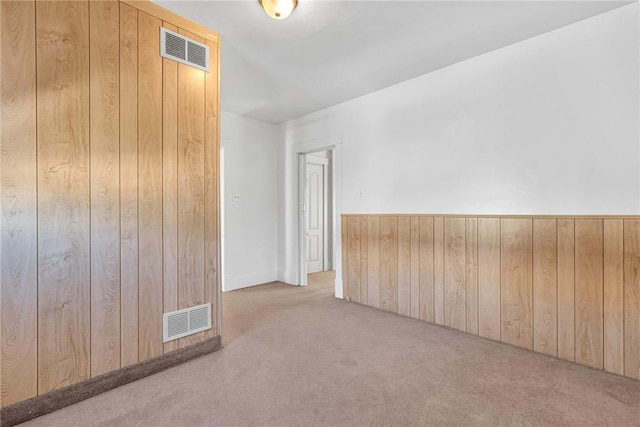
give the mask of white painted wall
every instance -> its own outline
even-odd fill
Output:
[[[347,213],[552,214],[640,214],[639,71],[638,2],[442,69],[345,103],[289,122],[284,125],[285,145],[280,159],[283,170],[280,182],[284,189],[279,201],[282,210],[281,235],[285,240],[279,244],[279,279],[294,283],[297,267],[297,178],[295,152],[300,143],[334,138],[342,141],[341,211]],[[336,252],[336,260],[340,271],[340,251]],[[364,191],[364,199],[357,198],[360,191]]]
[[[227,291],[277,280],[278,214],[278,186],[277,173],[278,165],[277,154],[281,145],[281,132],[279,127],[223,111],[221,115],[221,140],[224,151],[224,252],[225,256],[224,271],[225,276],[223,290]],[[233,201],[233,195],[240,195],[240,201]]]

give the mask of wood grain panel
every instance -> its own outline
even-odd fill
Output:
[[[139,6],[159,13],[171,21],[185,23],[185,29],[204,29],[155,6],[140,2],[88,1],[6,1],[0,3],[1,138],[0,229],[2,252],[0,271],[0,407],[12,404],[162,354],[162,314],[165,307],[178,308],[178,192],[190,200],[184,206],[184,266],[193,270],[183,288],[191,300],[212,301],[214,310],[213,329],[193,337],[194,341],[220,334],[217,322],[219,246],[218,198],[219,66],[218,35],[208,30],[212,73],[184,71],[182,91],[178,91],[178,65],[158,56],[160,19],[139,11]],[[178,93],[183,94],[182,131],[184,150],[180,153],[186,181],[178,180]],[[180,30],[188,37],[205,41],[193,34]],[[178,347],[169,343],[167,350]],[[197,228],[190,219],[197,218]]]
[[[350,267],[348,272],[347,281],[347,296],[352,301],[360,303],[360,291],[362,279],[362,270],[361,249],[362,245],[361,226],[361,217],[352,217],[348,218],[347,251],[348,256],[347,261]]]
[[[89,378],[90,373],[90,254],[89,196],[89,11],[87,2],[36,2],[37,78],[38,208],[38,392],[43,393]]]
[[[380,275],[380,244],[379,235],[380,231],[379,226],[379,217],[375,216],[367,216],[367,258],[368,256],[367,270],[368,305],[376,308],[380,308],[380,283],[379,279]]]
[[[575,226],[575,362],[603,370],[603,230],[603,221],[599,219],[575,219]]]
[[[604,302],[604,370],[624,376],[624,231],[624,224],[622,219],[604,219],[603,274]]]
[[[340,229],[341,237],[341,266],[342,270],[341,273],[343,285],[343,298],[349,300],[348,273],[349,268],[348,253],[348,217],[342,215],[341,220],[341,225]]]
[[[471,334],[478,335],[478,291],[477,274],[478,270],[477,255],[477,218],[466,218],[465,254],[466,276],[466,300],[467,304],[466,311],[466,316],[467,320],[466,331]]]
[[[219,237],[219,198],[218,193],[219,181],[219,130],[219,51],[217,43],[207,41],[210,51],[210,73],[205,75],[205,203],[205,301],[212,303],[213,312],[218,312],[219,276],[219,255],[218,248],[220,244]],[[205,332],[206,338],[212,338],[221,334],[216,316],[212,317],[212,329]]]
[[[420,217],[419,233],[420,245],[419,273],[420,275],[420,319],[430,322],[434,322],[434,238],[433,234],[434,230],[434,226],[433,217],[423,217]]]
[[[118,2],[94,1],[89,3],[90,53],[91,88],[90,95],[91,237],[91,377],[104,374],[120,367],[120,220],[119,131],[119,6]]]
[[[367,247],[367,243],[366,239],[368,226],[367,225],[368,220],[366,216],[360,217],[360,269],[361,273],[360,292],[360,302],[363,304],[368,304],[368,288],[367,277],[368,273],[367,268],[368,260]]]
[[[366,248],[378,261],[355,267],[367,269],[369,284],[379,281],[384,309],[414,316],[414,277],[418,278],[419,319],[435,322],[436,316],[436,291],[438,234],[441,234],[444,289],[444,320],[446,325],[461,328],[466,327],[468,332],[554,356],[635,378],[640,377],[640,343],[640,219],[633,217],[521,217],[505,216],[500,218],[420,215],[379,215],[370,218],[366,230]],[[342,219],[356,222],[364,215],[347,215]],[[463,293],[464,302],[458,311],[458,299]],[[403,290],[402,281],[409,281]]]
[[[433,233],[434,239],[434,308],[434,322],[437,324],[444,325],[444,219],[441,217],[434,217],[434,229]]]
[[[557,357],[557,230],[556,219],[533,219],[533,282],[534,320],[534,351]]]
[[[165,313],[178,310],[178,264],[177,260],[178,248],[178,134],[177,126],[178,120],[178,63],[172,60],[162,58],[162,103],[163,125],[162,133],[163,145],[162,187],[163,195],[162,201],[163,207],[163,311]],[[168,352],[178,348],[178,342],[174,340],[163,344],[163,352]],[[177,33],[177,27],[163,21],[163,27]]]
[[[625,365],[624,372],[625,376],[636,379],[640,379],[640,219],[624,219],[624,226],[624,329],[625,351]]]
[[[557,238],[558,252],[557,256],[558,268],[557,280],[558,290],[558,357],[566,360],[575,361],[575,312],[574,308],[575,304],[575,271],[574,267],[575,261],[575,228],[573,219],[558,218],[557,223]]]
[[[205,72],[182,64],[178,64],[178,177],[180,184],[178,192],[178,305],[181,309],[205,303],[204,297],[205,291],[204,223],[205,175],[204,170],[205,106]],[[178,344],[180,348],[203,340],[203,333],[179,339]],[[179,28],[178,33],[197,41],[204,43],[204,39]]]
[[[349,230],[349,256],[348,261],[352,267],[349,271],[348,282],[350,299],[357,303],[367,304],[368,296],[367,279],[366,281],[367,271],[367,241],[366,237],[367,229],[367,217],[352,218],[354,219],[348,224]]]
[[[410,242],[410,254],[411,274],[410,272],[411,289],[410,294],[411,304],[410,316],[416,319],[420,319],[420,218],[418,217],[412,216],[410,225],[411,227],[410,231],[411,235]]]
[[[501,338],[503,342],[529,349],[533,348],[532,289],[532,219],[501,219],[501,226]]]
[[[398,265],[398,240],[397,217],[393,216],[384,216],[379,218],[380,238],[380,289],[381,309],[393,312],[398,312],[397,296],[398,288],[397,283],[398,273],[397,275]]]
[[[138,273],[139,269],[138,256],[138,89],[138,11],[134,8],[121,3],[120,8],[120,121],[120,240],[120,302],[121,324],[120,337],[121,363],[122,367],[138,362]]]
[[[138,179],[139,191],[139,361],[163,354],[162,335],[163,292],[162,271],[163,248],[162,241],[162,130],[162,59],[159,55],[159,36],[160,20],[142,12],[138,12],[138,70],[140,78],[138,80],[138,121],[139,175]]]
[[[398,306],[398,313],[405,316],[411,316],[411,217],[398,217]]]
[[[501,258],[500,247],[500,218],[478,218],[478,324],[480,336],[499,341],[501,337],[501,291],[500,287],[501,277],[500,262]]]
[[[35,2],[1,1],[0,6],[0,31],[1,55],[0,64],[2,80],[1,92],[1,183],[0,238],[2,242],[2,253],[0,269],[0,290],[1,336],[0,406],[5,406],[35,396],[37,392],[37,242],[36,193],[36,105],[35,6]]]
[[[444,324],[449,327],[461,330],[466,332],[466,261],[465,257],[466,239],[466,222],[465,218],[444,218],[444,266],[445,304],[444,311],[445,319]]]

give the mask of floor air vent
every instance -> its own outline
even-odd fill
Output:
[[[163,314],[163,342],[167,342],[179,338],[200,332],[211,328],[211,303],[205,304]]]
[[[162,57],[168,58],[204,71],[209,72],[209,47],[205,45],[162,27],[161,26],[160,39],[160,53]]]

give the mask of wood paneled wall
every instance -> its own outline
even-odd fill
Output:
[[[343,271],[344,295],[348,300],[445,326],[640,380],[640,217],[482,217],[411,215],[343,215],[342,220]]]
[[[219,222],[218,205],[218,36],[148,2],[89,1],[1,1],[2,106],[2,182],[1,359],[0,395],[2,407],[219,335],[217,322]],[[159,29],[161,25],[207,44],[211,49],[211,73],[205,72],[159,57]],[[214,327],[209,331],[162,345],[162,313],[212,301]]]

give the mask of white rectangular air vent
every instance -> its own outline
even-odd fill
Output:
[[[209,72],[209,47],[196,41],[162,27],[160,29],[160,55],[162,56],[193,67],[204,71]]]
[[[211,303],[201,305],[163,314],[163,342],[167,342],[179,338],[197,333],[211,328]]]

